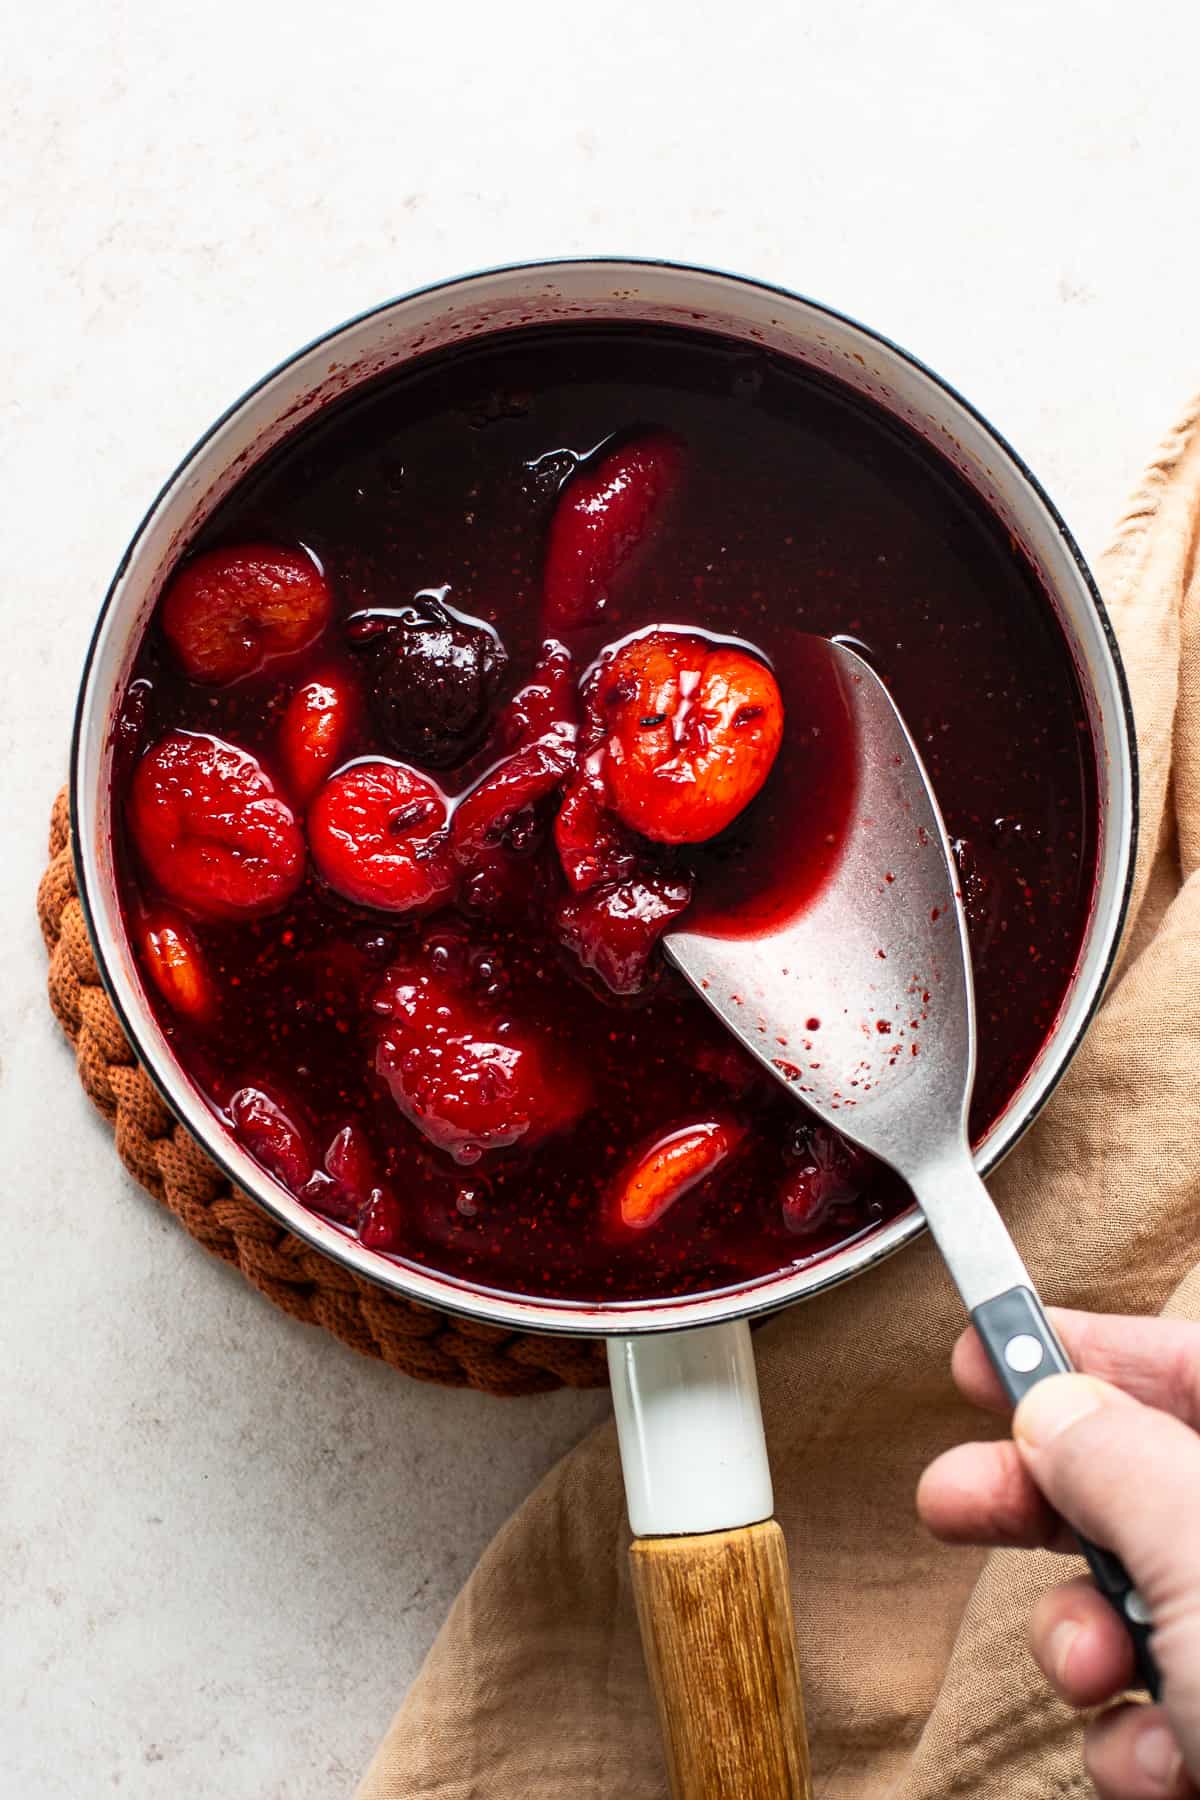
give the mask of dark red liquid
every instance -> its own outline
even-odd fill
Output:
[[[418,590],[448,586],[452,605],[495,624],[511,658],[498,706],[528,675],[540,646],[538,616],[544,536],[570,456],[644,423],[671,429],[686,446],[686,480],[601,631],[576,646],[584,663],[608,642],[655,623],[746,639],[773,663],[787,709],[783,750],[762,793],[719,839],[684,858],[697,874],[696,909],[749,929],[801,902],[831,864],[847,804],[853,748],[833,690],[813,687],[799,634],[852,636],[887,680],[924,754],[961,859],[972,936],[980,1036],[973,1125],[978,1136],[1006,1105],[1050,1031],[1074,969],[1094,889],[1096,797],[1094,752],[1070,656],[1033,577],[971,492],[935,454],[875,409],[791,362],[708,336],[655,329],[563,327],[512,334],[429,360],[341,405],[266,460],[219,509],[195,549],[255,540],[311,546],[332,581],[336,617],[317,646],[224,690],[183,679],[152,626],[134,672],[151,684],[146,742],[173,726],[214,733],[255,752],[273,774],[278,718],[296,686],[320,670],[360,667],[342,632],[346,616],[365,607],[402,606]],[[401,1204],[400,1256],[477,1285],[564,1298],[624,1300],[715,1289],[809,1260],[907,1205],[900,1185],[878,1171],[832,1206],[812,1231],[793,1231],[779,1199],[789,1173],[812,1149],[803,1112],[769,1076],[731,1094],[724,1031],[667,966],[644,994],[624,1001],[600,990],[533,913],[517,928],[468,917],[467,931],[503,967],[513,1017],[530,1020],[591,1072],[595,1102],[576,1127],[530,1151],[497,1151],[467,1170],[434,1149],[399,1113],[376,1074],[369,997],[398,950],[429,925],[371,911],[334,896],[311,871],[286,911],[249,925],[196,925],[221,991],[221,1029],[205,1034],[154,1005],[185,1069],[210,1098],[259,1082],[297,1100],[322,1144],[350,1116],[366,1126],[377,1162]],[[633,1144],[675,1122],[716,1107],[749,1124],[749,1145],[710,1181],[681,1197],[655,1228],[624,1236],[606,1227],[607,1195]],[[487,743],[462,768],[437,771],[443,787],[459,793],[497,758]],[[546,817],[527,851],[561,889]],[[383,750],[365,717],[345,759]],[[121,847],[129,905],[138,893],[137,855]]]
[[[752,936],[784,923],[812,900],[840,862],[853,813],[857,779],[853,725],[845,695],[821,638],[806,632],[780,632],[774,647],[773,667],[786,703],[788,728],[767,784],[757,801],[695,858],[703,870],[687,925],[726,936]]]

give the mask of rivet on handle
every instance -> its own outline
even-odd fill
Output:
[[[1030,1373],[1040,1366],[1044,1356],[1044,1349],[1038,1339],[1028,1334],[1017,1334],[1008,1340],[1003,1351],[1005,1361],[1010,1368],[1019,1373]]]

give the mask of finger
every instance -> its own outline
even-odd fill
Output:
[[[1200,1488],[1200,1438],[1177,1419],[1141,1404],[1093,1376],[1054,1375],[1030,1388],[1013,1416],[1014,1441],[1034,1480],[1052,1506],[1087,1536],[1123,1557],[1151,1608],[1160,1612],[1186,1604],[1200,1611],[1200,1530],[1195,1500]]]
[[[1077,1550],[1073,1535],[1046,1503],[1011,1439],[994,1442],[961,1444],[943,1453],[925,1470],[918,1485],[916,1501],[919,1516],[932,1533],[947,1542]]]
[[[1030,1388],[1013,1416],[1014,1439],[1035,1481],[1050,1502],[1077,1530],[1122,1557],[1154,1620],[1153,1647],[1164,1678],[1163,1697],[1192,1767],[1200,1768],[1200,1524],[1195,1497],[1200,1491],[1200,1438],[1177,1419],[1144,1405],[1091,1376],[1060,1374]]]
[[[1163,1708],[1128,1705],[1111,1710],[1089,1724],[1085,1732],[1084,1755],[1086,1768],[1102,1800],[1180,1800],[1197,1792],[1188,1779],[1183,1756]]]
[[[1110,1604],[1102,1598],[1091,1581],[1086,1577],[1053,1588],[1040,1595],[1033,1609],[1030,1628],[1031,1648],[1040,1668],[1060,1696],[1074,1706],[1087,1707],[1098,1705],[1128,1688],[1134,1680],[1134,1663],[1130,1639]]]
[[[1159,1408],[1200,1430],[1200,1324],[1189,1321],[1092,1314],[1051,1308],[1049,1316],[1075,1366],[1115,1385],[1145,1404]],[[952,1373],[965,1398],[988,1410],[1007,1412],[1011,1407],[972,1326],[959,1337],[952,1355]]]

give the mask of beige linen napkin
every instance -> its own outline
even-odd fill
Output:
[[[760,1378],[781,1522],[788,1538],[817,1795],[834,1800],[930,1800],[957,1795],[1049,1800],[1091,1792],[1081,1770],[1078,1721],[1046,1689],[1025,1649],[1026,1621],[1035,1592],[1064,1572],[1050,1555],[943,1548],[918,1525],[912,1499],[919,1472],[940,1449],[989,1428],[956,1397],[948,1377],[949,1348],[962,1323],[961,1306],[927,1240],[846,1288],[784,1314],[758,1334]],[[1150,468],[1099,570],[1132,685],[1141,751],[1143,828],[1130,934],[1103,1009],[1051,1106],[992,1182],[1021,1250],[1049,1302],[1122,1311],[1174,1310],[1200,1315],[1200,1239],[1200,584],[1194,560],[1200,529],[1200,401],[1191,407]],[[594,1432],[550,1474],[494,1542],[464,1589],[359,1790],[358,1800],[659,1800],[667,1793],[625,1566],[628,1534],[612,1426]]]

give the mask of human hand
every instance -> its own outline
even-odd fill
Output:
[[[1113,1707],[1087,1725],[1084,1762],[1102,1800],[1160,1800],[1200,1793],[1200,1725],[1200,1324],[1053,1310],[1052,1321],[1079,1373],[1051,1377],[1031,1388],[1013,1416],[1013,1439],[956,1446],[932,1462],[919,1483],[916,1505],[925,1524],[944,1541],[1076,1550],[1070,1526],[1121,1557],[1154,1619],[1152,1646],[1163,1677],[1161,1705]],[[1056,1586],[1041,1596],[1031,1618],[1032,1653],[1055,1690],[1074,1707],[1091,1708],[1120,1694],[1135,1679],[1130,1641],[1115,1613],[1087,1578]],[[1009,1408],[975,1331],[968,1328],[954,1348],[951,1371],[965,1397],[991,1411]]]

